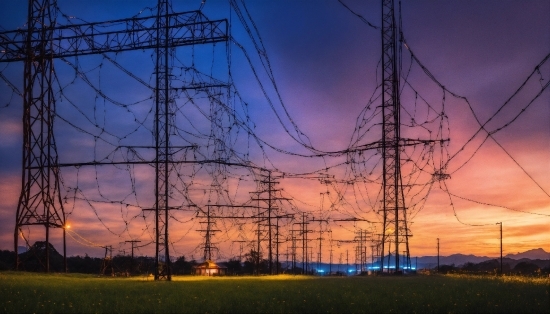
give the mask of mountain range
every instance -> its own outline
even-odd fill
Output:
[[[537,259],[546,260],[550,259],[550,252],[546,252],[544,249],[540,248],[536,249],[534,249],[526,251],[521,253],[519,252],[516,254],[508,254],[504,256],[504,257],[518,260],[526,258],[527,259]]]
[[[541,248],[516,253],[503,256],[503,264],[508,264],[511,269],[520,262],[528,262],[536,264],[542,268],[550,266],[550,253]],[[496,257],[482,256],[459,254],[453,254],[449,256],[440,256],[439,261],[440,265],[454,265],[458,267],[462,266],[467,263],[471,263],[476,264],[495,259],[500,259],[500,256]],[[411,266],[418,269],[427,268],[435,268],[437,265],[437,256],[424,256],[420,257],[411,257]],[[330,268],[334,271],[335,270],[345,269],[345,264],[340,264],[335,263],[330,266],[328,263],[321,263],[320,267],[326,271]],[[353,269],[355,264],[351,261],[347,269]],[[314,262],[310,267],[314,269],[318,268],[318,264]],[[366,264],[370,265],[370,259],[368,259]],[[285,267],[286,263],[282,261],[283,267]],[[296,266],[301,267],[300,261]]]
[[[440,256],[439,261],[440,265],[451,265],[460,266],[470,262],[475,264],[494,259],[499,259],[501,256],[495,257],[481,256],[458,254],[454,254],[449,256]],[[519,252],[516,254],[508,254],[502,257],[508,260],[512,264],[516,264],[515,261],[524,260],[550,260],[550,253],[541,248],[533,249],[523,252]],[[437,256],[424,256],[422,257],[418,257],[418,267],[421,268],[427,267],[428,268],[434,267],[437,263]],[[416,262],[413,258],[412,263]]]

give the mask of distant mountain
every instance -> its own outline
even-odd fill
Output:
[[[515,254],[509,254],[504,257],[512,267],[520,261],[531,260],[531,261],[538,260],[542,263],[547,260],[550,260],[550,253],[545,251],[541,248],[537,249],[534,249]],[[494,259],[499,259],[499,257],[476,256],[474,255],[455,254],[448,256],[440,256],[440,265],[451,265],[460,266],[469,262],[475,264]],[[437,265],[437,256],[425,256],[423,257],[418,257],[418,264],[419,268],[431,268]],[[414,257],[413,262],[414,264]]]
[[[522,259],[530,259],[534,260],[538,259],[542,260],[546,260],[550,259],[550,253],[541,248],[537,248],[539,249],[534,249],[519,253],[515,254],[508,254],[504,257],[517,260]]]
[[[469,262],[472,263],[480,263],[492,259],[492,258],[485,256],[480,257],[474,255],[455,254],[448,256],[440,256],[439,261],[440,265],[450,265],[454,264],[455,266],[459,266]],[[418,262],[419,268],[427,267],[429,268],[437,266],[437,256],[425,256],[418,258]],[[413,259],[413,264],[415,261]]]
[[[519,262],[527,262],[537,264],[540,268],[549,267],[550,254],[539,248],[516,254],[509,254],[505,256],[503,262],[513,269]],[[477,264],[493,260],[497,260],[499,263],[500,256],[492,256],[494,257],[459,254],[453,254],[449,256],[440,256],[439,261],[439,265],[455,265],[457,268],[463,266],[467,263]],[[411,266],[419,269],[426,268],[435,268],[437,265],[437,256],[423,256],[418,258],[413,256],[411,259]],[[324,262],[320,267],[326,272],[330,269],[333,271],[344,270],[346,269],[351,270],[355,269],[355,264],[351,263],[347,266],[344,264],[339,265],[335,263],[330,266]],[[317,263],[311,263],[309,267],[312,269],[318,269]],[[368,266],[370,266],[370,258],[367,261]],[[282,262],[284,268],[286,268],[286,263]],[[393,266],[393,259],[390,259],[390,262]],[[386,261],[390,257],[386,256]],[[300,262],[298,266],[302,267]]]

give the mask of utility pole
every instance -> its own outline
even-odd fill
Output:
[[[252,219],[257,220],[258,224],[257,235],[257,253],[254,259],[257,274],[259,273],[260,255],[260,237],[261,229],[260,231],[261,222],[265,220],[262,215],[261,209],[266,209],[259,206],[243,205],[217,204],[207,204],[207,211],[199,209],[199,211],[203,215],[197,215],[197,218],[205,218],[207,220],[199,223],[206,223],[206,229],[196,230],[200,232],[205,232],[205,245],[203,246],[204,252],[204,259],[211,259],[211,249],[215,248],[211,240],[213,232],[219,232],[220,230],[211,229],[214,223],[213,219]],[[253,216],[235,215],[213,215],[211,209],[212,207],[225,208],[252,208],[258,210],[258,214]],[[242,243],[247,241],[241,240],[236,240],[232,242],[240,242],[240,260],[242,257]],[[257,191],[252,193],[258,193]]]
[[[303,244],[302,250],[304,258],[303,259],[303,269],[305,272],[306,275],[308,273],[307,268],[308,263],[307,244],[307,225],[305,222],[305,213],[303,213],[303,218],[302,227],[303,225],[302,234],[302,246]]]
[[[502,222],[495,223],[499,225],[500,225],[500,275],[504,274],[503,273],[503,250],[502,233]]]
[[[276,247],[276,259],[275,264],[276,262],[276,268],[275,272],[278,276],[279,272],[279,243],[280,245],[279,238],[279,216],[277,216],[276,223],[276,235],[275,233],[276,241],[275,239]]]
[[[285,269],[288,270],[289,260],[289,250],[288,237],[287,240],[286,254],[285,265],[286,265]]]
[[[359,258],[361,266],[362,269],[363,265],[363,259],[366,263],[366,246],[363,250],[363,231],[364,230],[360,229],[360,233],[359,240],[357,238],[357,234],[354,239],[355,240],[350,241],[348,240],[340,240],[337,242],[347,242],[358,243],[358,244],[355,249],[356,255],[356,263],[357,265],[358,255],[359,253]],[[335,222],[339,221],[352,222],[371,222],[369,221],[370,220],[353,217],[351,218],[342,219],[338,219],[332,220]],[[348,252],[346,249],[346,253],[348,256]],[[365,236],[367,234],[366,230],[365,232]],[[348,271],[346,268],[346,272]],[[366,236],[365,239],[366,241]],[[357,271],[357,266],[356,269]]]
[[[375,245],[371,245],[371,271],[374,271],[374,251]]]
[[[239,243],[239,263],[242,263],[242,257],[243,247],[243,243],[245,243],[248,241],[244,240],[234,240],[233,243]]]
[[[295,232],[300,232],[300,230],[291,229],[291,241],[292,248],[291,246],[292,265],[292,270],[294,275],[296,275],[296,264],[297,244],[297,238],[295,234]]]
[[[359,265],[359,270],[361,273],[364,269],[367,262],[367,257],[366,253],[367,251],[367,247],[365,244],[367,237],[368,232],[366,230],[360,229],[356,232],[356,234],[354,240],[350,241],[339,241],[342,242],[351,242],[356,243],[355,249],[356,261],[356,265]]]
[[[260,230],[261,222],[262,221],[258,216],[257,231],[257,243],[256,262],[255,260],[256,268],[256,275],[259,275],[260,273],[260,259],[261,241],[260,243],[261,228]],[[260,212],[259,205],[258,207],[258,212]]]
[[[440,245],[439,238],[437,238],[437,270],[438,274],[440,270]]]
[[[135,244],[141,242],[140,240],[129,240],[124,242],[129,243],[131,243],[131,258],[133,262],[134,259],[134,252]]]
[[[278,189],[274,189],[274,185],[280,183],[277,181],[273,181],[272,172],[271,170],[267,170],[268,174],[266,180],[260,180],[259,182],[267,186],[266,189],[259,191],[253,193],[258,194],[258,198],[252,198],[252,200],[263,201],[267,203],[267,226],[268,230],[267,234],[268,238],[268,263],[269,273],[273,275],[273,227],[277,226],[271,222],[272,218],[276,218],[277,215],[273,215],[273,212],[279,208],[275,207],[275,201],[285,200],[289,200],[288,198],[278,197],[274,194],[277,192],[282,190]],[[267,193],[267,197],[261,198],[259,194]],[[259,233],[258,235],[258,242],[259,240]]]
[[[312,222],[319,222],[319,239],[318,237],[319,242],[319,246],[318,263],[318,270],[319,270],[321,266],[322,256],[322,239],[323,241],[322,234],[322,223],[324,222],[328,224],[328,220],[324,219],[317,219],[313,218],[309,221]]]
[[[268,253],[269,271],[271,275],[273,274],[272,265],[273,254],[272,253],[272,226],[271,222],[272,206],[272,189],[274,182],[271,181],[271,171],[269,171],[268,174],[268,180],[263,182],[263,183],[267,183],[268,187],[268,221],[267,219],[268,227],[268,242],[269,244],[268,249]]]
[[[276,240],[275,239],[276,247],[276,274],[279,274],[280,271],[279,266],[279,247],[280,243],[284,243],[284,240],[283,242],[279,241],[279,219],[284,218],[292,218],[295,216],[290,214],[285,214],[287,215],[279,215],[275,216],[276,220],[276,234],[275,232]],[[288,254],[287,256],[287,263],[288,261]]]
[[[308,254],[307,241],[308,243],[307,237],[307,233],[312,231],[308,231],[307,225],[310,223],[306,221],[306,214],[302,212],[302,222],[296,223],[294,223],[300,225],[300,230],[299,230],[302,236],[302,255],[303,253],[302,260],[302,266],[303,272],[308,273]]]
[[[349,252],[347,248],[346,250],[346,275],[348,274],[349,270]]]
[[[333,252],[333,245],[332,232],[333,231],[329,230],[330,237],[329,240],[330,250],[329,267],[329,275],[331,274],[332,270]]]
[[[340,267],[343,261],[343,255],[342,257],[343,253],[341,252],[340,251],[339,259],[338,268],[338,272],[340,272]]]

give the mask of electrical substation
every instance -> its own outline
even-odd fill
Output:
[[[339,271],[335,265],[347,265],[344,274],[399,274],[415,272],[409,241],[414,234],[413,221],[426,205],[431,190],[438,188],[452,196],[445,182],[452,179],[449,164],[472,140],[456,152],[450,152],[451,131],[446,109],[449,99],[468,101],[445,87],[421,62],[407,43],[401,20],[401,3],[393,0],[381,0],[380,21],[368,21],[360,15],[365,31],[379,34],[381,52],[379,66],[370,70],[376,79],[370,99],[365,99],[347,146],[329,150],[317,147],[295,121],[277,83],[274,64],[245,1],[228,0],[228,16],[212,18],[203,11],[204,1],[197,10],[177,12],[172,0],[159,0],[132,16],[102,21],[88,21],[66,14],[56,0],[29,0],[26,26],[0,32],[0,78],[15,107],[20,105],[23,118],[23,141],[22,182],[13,235],[15,253],[22,244],[30,247],[29,235],[46,242],[42,267],[50,272],[50,238],[61,239],[66,266],[67,243],[105,249],[100,273],[114,273],[112,262],[114,246],[125,247],[132,260],[146,250],[154,255],[154,280],[172,280],[172,264],[179,255],[200,261],[195,274],[224,274],[228,271],[215,262],[238,257],[238,262],[249,261],[256,274],[330,274]],[[293,145],[282,145],[255,119],[260,104],[273,115],[272,121]],[[71,221],[80,219],[103,230],[113,242],[103,243],[69,226]],[[318,205],[303,200],[297,187],[315,185],[319,193]],[[294,159],[305,171],[289,170],[277,163],[281,156]],[[413,82],[420,76],[438,98],[424,96],[425,90]],[[503,128],[489,129],[480,123],[488,138]],[[549,86],[547,81],[534,95],[533,101]],[[546,72],[548,56],[536,68]],[[17,253],[16,268],[25,268]]]

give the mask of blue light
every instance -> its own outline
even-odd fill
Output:
[[[324,273],[324,270],[316,270],[320,273]]]

